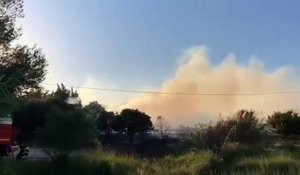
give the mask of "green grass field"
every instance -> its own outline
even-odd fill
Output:
[[[300,150],[285,151],[283,150],[277,151],[267,152],[263,154],[246,154],[234,157],[231,161],[228,160],[217,158],[211,153],[207,151],[191,152],[178,156],[170,156],[160,159],[143,159],[126,156],[117,156],[112,154],[100,152],[90,154],[78,157],[72,157],[70,161],[58,160],[52,162],[22,161],[2,160],[0,163],[0,175],[55,175],[59,174],[66,175],[185,175],[220,174],[251,175],[249,174],[268,175],[278,174],[283,175],[295,175],[300,173]]]

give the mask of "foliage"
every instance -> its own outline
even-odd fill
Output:
[[[12,90],[15,84],[18,83],[19,79],[18,81],[17,77],[13,76],[5,80],[5,76],[1,74],[0,79],[0,117],[4,116],[11,113],[16,107],[17,105],[17,101]]]
[[[47,64],[45,57],[39,48],[34,47],[30,48],[28,46],[24,46],[18,45],[14,47],[11,47],[11,43],[21,35],[21,31],[20,28],[16,27],[16,20],[23,17],[23,0],[2,0],[0,3],[0,75],[3,81],[8,81],[12,77],[18,76],[18,81],[11,85],[11,90],[19,96],[24,95],[24,93],[31,89],[35,89],[39,88],[38,84],[43,81],[46,73],[45,69]]]
[[[112,129],[111,128],[113,118],[114,120],[115,114],[112,112],[108,112],[104,110],[105,111],[102,111],[99,117],[98,117],[96,122],[97,128],[100,132],[104,132],[107,135],[109,135]]]
[[[94,123],[88,118],[86,116],[81,109],[69,110],[64,110],[57,107],[53,107],[46,115],[46,119],[44,127],[38,129],[37,134],[37,140],[38,144],[47,150],[49,154],[53,156],[60,155],[69,155],[72,151],[80,149],[88,146],[94,139],[95,134],[94,127]]]
[[[105,111],[104,107],[101,105],[96,101],[93,101],[88,104],[89,105],[84,106],[84,109],[87,114],[88,115],[92,118],[96,120],[98,119],[98,118],[101,114],[101,113]]]
[[[20,35],[20,28],[16,27],[15,23],[17,18],[22,18],[23,16],[23,0],[1,0],[0,3],[0,46],[6,47],[7,46]]]
[[[38,99],[34,100],[26,101],[18,108],[20,109],[16,110],[12,113],[14,126],[18,128],[19,130],[18,139],[19,143],[23,143],[33,139],[34,137],[34,133],[38,127],[42,127],[44,125],[46,113],[48,112],[52,105],[47,102],[47,101],[41,99]]]
[[[120,114],[120,115],[116,117],[117,122],[115,123],[120,124],[121,130],[126,132],[129,140],[132,141],[135,134],[136,133],[138,132],[143,133],[148,131],[152,129],[153,127],[153,125],[150,119],[151,117],[143,112],[140,111],[136,109],[123,109]]]
[[[244,144],[254,144],[261,143],[261,134],[263,130],[263,126],[256,116],[254,111],[241,110],[234,116],[225,120],[220,120],[213,124],[205,125],[201,124],[196,127],[196,131],[191,135],[191,140],[194,147],[199,148],[208,148],[213,150],[218,151],[225,142],[232,143],[238,142]]]
[[[26,46],[17,46],[16,48],[12,48],[8,50],[1,54],[0,67],[0,75],[5,75],[5,79],[6,79],[17,74],[19,82],[14,85],[13,89],[19,96],[22,95],[31,89],[37,89],[40,87],[38,86],[44,79],[46,74],[46,70],[47,62],[45,58],[40,49],[36,48],[37,47],[29,48]]]
[[[54,107],[58,107],[65,110],[73,110],[79,105],[69,104],[67,100],[73,96],[78,97],[78,94],[74,93],[67,89],[62,85],[58,86],[57,90],[49,94],[46,92],[41,91],[41,89],[34,91],[32,91],[28,94],[27,98],[22,100],[22,105],[18,106],[20,107],[12,113],[14,125],[16,127],[20,130],[18,137],[20,142],[26,142],[34,139],[35,137],[34,133],[38,127],[42,127],[44,126],[46,114]]]
[[[24,16],[23,11],[23,0],[1,0],[0,3],[0,116],[8,115],[14,110],[15,110],[18,104],[18,97],[26,95],[26,91],[27,92],[32,89],[36,89],[40,88],[39,85],[44,79],[46,73],[45,69],[47,65],[45,58],[40,49],[34,47],[30,48],[26,46],[18,45],[14,47],[11,47],[11,43],[18,38],[21,34],[21,30],[16,26],[16,22],[18,18],[22,18]]]
[[[278,133],[283,135],[286,136],[292,135],[296,135],[300,136],[300,115],[297,113],[291,110],[284,112],[276,112],[272,114],[272,115],[268,117],[267,123],[276,129]]]

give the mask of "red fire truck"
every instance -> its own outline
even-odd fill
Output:
[[[8,117],[0,117],[0,157],[3,156],[9,156],[10,158],[14,158],[14,154],[18,149],[16,138],[16,128],[14,128],[12,124],[12,120],[10,116],[6,116]]]

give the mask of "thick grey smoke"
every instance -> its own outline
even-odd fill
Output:
[[[207,50],[203,47],[189,50],[186,54],[186,59],[178,68],[174,77],[168,80],[161,85],[159,91],[168,92],[206,93],[245,93],[268,92],[296,90],[300,88],[299,80],[290,67],[282,67],[272,71],[267,71],[264,67],[263,63],[254,58],[250,59],[247,65],[238,64],[235,60],[235,57],[231,55],[224,59],[222,63],[216,66],[210,64]],[[300,106],[300,95],[296,94],[284,94],[279,95],[242,96],[191,96],[169,95],[144,95],[133,98],[127,104],[122,106],[122,108],[127,107],[138,108],[148,113],[153,116],[162,116],[166,118],[174,125],[181,124],[191,124],[202,121],[213,120],[221,114],[224,116],[235,113],[238,109],[253,109],[259,112],[263,112],[263,115],[279,110],[294,109],[298,110]]]

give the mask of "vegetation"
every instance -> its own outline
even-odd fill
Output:
[[[297,113],[291,110],[284,112],[276,112],[270,116],[269,116],[267,121],[268,123],[269,124],[276,129],[278,133],[283,135],[285,136],[289,136],[293,135],[300,136],[300,115]]]
[[[229,165],[225,164],[220,159],[216,159],[212,153],[205,151],[199,152],[190,152],[180,156],[168,156],[162,159],[156,161],[144,160],[137,158],[125,156],[116,156],[111,154],[99,152],[78,157],[74,157],[67,163],[63,166],[61,166],[54,161],[52,162],[34,161],[0,161],[0,174],[8,175],[19,174],[25,175],[54,174],[60,174],[58,173],[77,175],[118,175],[122,174],[139,175],[183,175],[195,175],[216,174],[225,175],[230,174],[243,175],[247,174],[252,175],[261,174],[265,175],[274,174],[278,174],[294,175],[299,174],[300,168],[299,157],[295,156],[293,152],[288,151],[265,153],[262,155],[249,155],[235,158],[237,159]]]
[[[37,134],[37,140],[38,144],[46,150],[48,154],[52,157],[60,155],[69,156],[70,153],[75,150],[78,150],[92,143],[95,138],[95,133],[93,124],[91,120],[85,116],[82,110],[78,109],[71,110],[71,111],[67,110],[63,110],[57,107],[53,107],[47,114],[45,119],[45,123],[44,127],[38,129]]]

